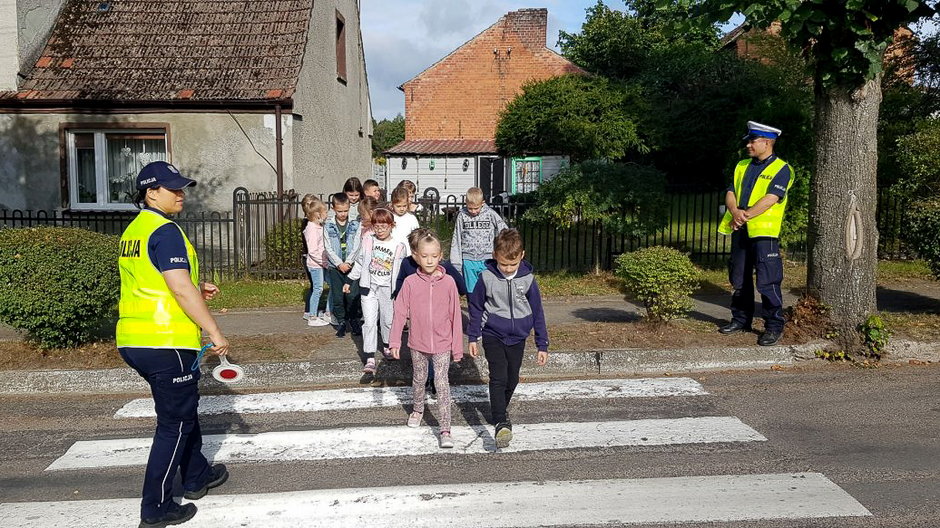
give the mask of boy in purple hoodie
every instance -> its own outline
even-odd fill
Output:
[[[506,448],[512,438],[512,425],[508,418],[507,407],[518,383],[526,340],[534,328],[537,351],[537,365],[544,365],[548,358],[548,337],[540,292],[530,264],[523,260],[525,253],[521,236],[516,229],[504,229],[495,238],[493,252],[494,259],[488,259],[468,300],[469,321],[467,331],[470,355],[474,357],[478,356],[477,343],[481,339],[490,374],[489,389],[492,418],[495,428],[494,435],[497,447]]]

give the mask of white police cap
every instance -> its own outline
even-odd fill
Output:
[[[752,121],[747,122],[748,133],[742,139],[746,140],[749,139],[760,138],[777,139],[782,134],[781,130],[773,127]]]

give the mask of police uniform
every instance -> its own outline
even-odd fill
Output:
[[[750,329],[754,313],[754,276],[756,271],[756,290],[760,293],[765,323],[765,333],[761,338],[760,344],[773,344],[782,334],[784,327],[782,289],[783,265],[779,247],[779,238],[787,197],[787,192],[792,184],[792,172],[790,166],[774,154],[763,160],[753,158],[740,161],[735,168],[733,183],[727,190],[734,193],[739,208],[744,209],[755,205],[760,199],[769,194],[775,195],[780,199],[763,213],[749,220],[735,231],[732,226],[732,214],[727,210],[718,229],[721,234],[731,235],[731,257],[729,263],[729,278],[734,290],[731,304],[732,322],[721,329],[722,333],[732,333],[736,331]],[[759,137],[775,139],[781,134],[780,130],[753,122],[748,122],[748,138]]]
[[[225,472],[224,465],[211,466],[201,452],[202,438],[197,412],[200,373],[197,356],[201,346],[201,329],[181,308],[162,275],[166,270],[187,269],[193,282],[198,287],[198,260],[195,250],[180,227],[158,209],[144,208],[127,227],[121,237],[119,263],[121,286],[116,340],[122,359],[148,382],[151,388],[157,416],[157,425],[145,475],[141,507],[142,526],[162,526],[165,520],[196,513],[193,505],[182,507],[173,502],[172,487],[178,469],[181,473],[186,496],[201,489]],[[151,186],[179,189],[196,183],[179,175],[175,168],[164,162],[154,162],[143,169],[138,177],[138,190],[144,190]]]

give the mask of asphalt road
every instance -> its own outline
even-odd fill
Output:
[[[887,367],[869,370],[829,365],[798,370],[703,374],[693,377],[709,394],[702,396],[525,400],[512,403],[512,419],[520,431],[528,424],[561,423],[602,423],[652,419],[669,420],[691,417],[735,417],[764,437],[766,441],[689,443],[669,442],[662,445],[632,445],[468,454],[448,453],[417,456],[372,456],[318,460],[269,462],[230,462],[231,480],[214,493],[229,495],[348,489],[373,491],[425,485],[441,487],[464,483],[668,478],[807,473],[821,474],[872,513],[864,517],[737,521],[700,523],[693,526],[748,527],[940,527],[940,438],[937,434],[940,366]],[[0,503],[137,498],[144,469],[139,466],[46,471],[47,467],[78,441],[151,436],[153,418],[114,419],[114,413],[130,400],[127,396],[2,397],[0,405]],[[401,426],[410,407],[406,405],[312,412],[209,415],[202,420],[204,434],[253,434],[284,431],[329,431],[372,426]],[[488,403],[467,403],[454,410],[455,437],[458,426],[484,424]],[[602,522],[635,526],[632,519],[611,514]],[[373,438],[376,454],[386,448],[391,439]],[[602,512],[614,506],[602,502],[592,505]],[[434,422],[437,410],[430,406],[428,422]],[[127,526],[135,525],[135,511],[130,511]],[[516,525],[510,519],[500,526]],[[519,431],[517,442],[526,441]],[[86,526],[98,526],[92,518]]]

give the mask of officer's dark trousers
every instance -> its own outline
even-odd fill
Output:
[[[729,262],[729,279],[734,291],[731,304],[732,320],[747,326],[751,325],[754,314],[754,292],[755,288],[754,277],[756,271],[756,289],[761,294],[763,312],[765,323],[765,331],[782,332],[784,325],[781,283],[783,276],[783,266],[777,238],[766,237],[748,238],[746,227],[733,232],[731,243],[731,258]]]
[[[122,358],[150,384],[157,416],[157,425],[146,470],[141,509],[141,518],[154,518],[162,516],[171,505],[173,481],[179,468],[184,490],[191,491],[202,489],[209,476],[209,463],[201,452],[202,438],[197,412],[199,398],[198,383],[200,376],[199,370],[193,371],[191,367],[196,357],[196,351],[188,350],[121,347],[120,351]]]
[[[519,376],[524,354],[525,341],[512,345],[506,345],[498,338],[483,336],[482,343],[489,370],[489,391],[492,419],[494,425],[507,421],[507,408],[513,394],[519,382]]]

